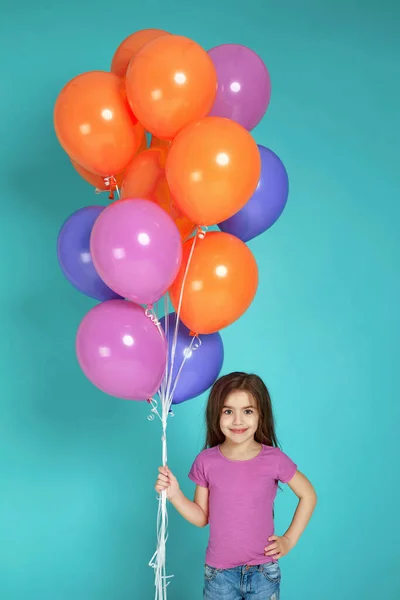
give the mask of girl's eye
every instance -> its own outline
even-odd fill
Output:
[[[253,414],[253,410],[252,409],[248,409],[244,412],[247,414]]]
[[[226,409],[224,412],[225,415],[229,415],[233,413],[232,412],[230,409]]]

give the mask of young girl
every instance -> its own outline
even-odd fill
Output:
[[[278,600],[281,576],[278,561],[296,545],[312,514],[316,503],[316,495],[312,485],[303,474],[298,471],[294,462],[278,448],[271,403],[269,392],[261,379],[255,375],[237,372],[225,376],[216,381],[211,391],[206,411],[207,432],[206,449],[198,455],[188,475],[196,485],[194,501],[190,501],[181,491],[177,480],[168,467],[160,467],[155,490],[160,493],[165,490],[170,501],[183,517],[196,526],[203,527],[210,523],[210,537],[206,555],[204,600]],[[300,500],[291,524],[285,534],[280,536],[274,534],[273,508],[278,482],[287,483]]]

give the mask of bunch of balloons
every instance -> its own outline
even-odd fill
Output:
[[[269,104],[271,89],[268,71],[260,57],[247,47],[229,43],[207,51],[191,39],[154,29],[135,32],[121,43],[112,60],[111,71],[92,71],[75,76],[60,92],[53,111],[56,135],[77,173],[96,188],[119,198],[105,206],[86,206],[73,213],[64,223],[58,237],[58,258],[65,277],[81,292],[101,302],[85,315],[77,331],[76,350],[82,370],[92,383],[110,395],[133,400],[147,400],[156,394],[169,372],[173,380],[171,402],[179,403],[196,396],[212,385],[222,369],[223,346],[219,331],[239,318],[249,307],[257,291],[258,273],[256,261],[246,242],[268,229],[282,213],[288,196],[288,177],[282,162],[271,150],[256,144],[250,132],[261,120]],[[156,304],[168,292],[174,311],[159,322],[155,310]],[[219,231],[206,232],[208,226],[219,225]],[[147,148],[146,133],[152,136]],[[202,342],[193,346],[193,338]]]

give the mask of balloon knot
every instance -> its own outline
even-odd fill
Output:
[[[104,179],[106,187],[109,189],[109,198],[110,200],[114,200],[115,194],[113,193],[118,190],[118,186],[116,178],[114,175],[110,175],[112,176],[105,177]]]
[[[208,228],[204,226],[199,226],[198,229],[198,236],[201,240],[205,238]]]

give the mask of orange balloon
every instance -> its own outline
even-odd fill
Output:
[[[152,148],[138,154],[133,160],[127,169],[124,176],[121,193],[121,199],[128,198],[142,198],[150,200],[156,203],[161,207],[172,217],[180,232],[182,239],[186,239],[193,231],[195,226],[192,222],[180,213],[171,197],[165,175],[165,166],[167,151],[161,148]]]
[[[168,140],[173,139],[180,130],[190,123],[204,117],[210,112],[216,95],[217,77],[215,68],[207,52],[195,42],[185,37],[172,35],[160,37],[145,45],[130,63],[126,76],[126,87],[128,99],[134,113],[147,130],[157,137]]]
[[[89,171],[105,177],[121,173],[136,153],[142,141],[143,127],[136,128],[137,121],[120,91],[121,79],[114,74],[101,71],[93,71],[76,76],[66,85],[58,96],[54,110],[54,123],[57,136],[62,147],[73,160]]]
[[[154,136],[152,136],[150,144],[150,148],[164,148],[169,150],[169,149],[171,145],[171,141],[167,140],[163,140],[158,138]]]
[[[157,38],[164,35],[169,35],[169,33],[165,31],[157,29],[144,29],[133,33],[124,40],[117,49],[112,60],[111,71],[112,72],[121,77],[125,76],[130,61],[140,50],[144,45]]]
[[[166,166],[166,175],[171,192],[178,206],[185,215],[194,222],[201,225],[211,225],[219,223],[230,217],[243,207],[255,191],[261,174],[261,161],[258,148],[250,133],[239,124],[231,120],[218,117],[208,117],[185,128],[172,143]]]
[[[221,232],[210,232],[202,239],[197,238],[188,270],[183,290],[180,318],[185,325],[195,333],[208,334],[215,332],[229,325],[239,318],[249,307],[255,296],[258,283],[258,270],[256,261],[250,249],[237,237]],[[193,238],[183,244],[183,258],[179,273],[169,291],[172,303],[177,312],[179,301],[183,280],[193,243]]]
[[[71,159],[70,159],[73,166],[82,178],[97,189],[103,191],[115,191],[116,187],[121,188],[124,175],[124,171],[114,176],[107,177],[103,177],[92,172],[86,169]],[[144,134],[144,129],[141,124],[137,123],[134,127],[138,129],[140,135],[141,130],[143,135],[141,144],[138,150],[138,153],[146,149],[147,145],[146,137]]]

